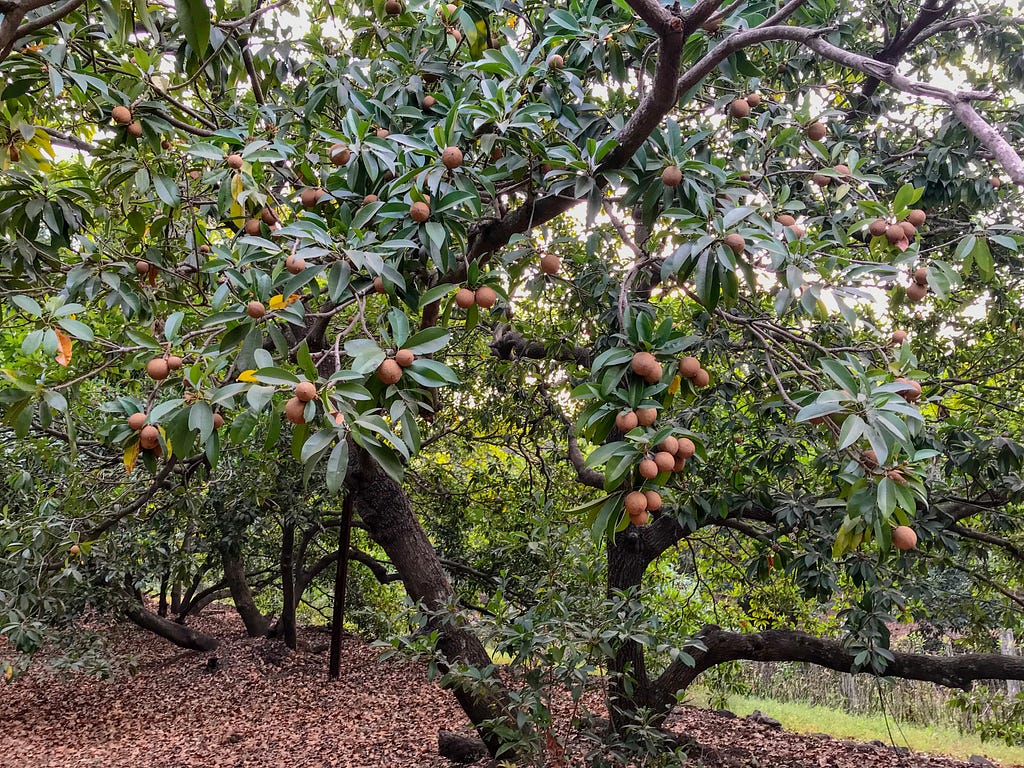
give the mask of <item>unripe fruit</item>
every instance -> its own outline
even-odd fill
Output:
[[[146,418],[147,418],[145,413],[137,412],[128,417],[128,426],[134,431],[138,431],[142,429],[145,424]]]
[[[672,471],[676,458],[674,455],[664,451],[659,451],[654,456],[654,461],[658,468],[662,472],[668,472]]]
[[[398,0],[387,0],[384,7],[386,14],[392,16],[401,15],[403,8],[402,3]]]
[[[117,123],[123,125],[127,125],[132,122],[132,112],[128,107],[122,106],[117,106],[113,108],[111,115],[113,120]]]
[[[328,154],[333,165],[338,166],[342,166],[347,164],[351,156],[351,151],[344,143],[335,143],[330,148]]]
[[[463,287],[456,292],[455,301],[460,308],[467,309],[475,304],[475,293],[473,290]]]
[[[710,374],[704,369],[701,367],[691,380],[694,387],[699,388],[706,387],[710,382]]]
[[[899,393],[906,401],[912,403],[917,401],[922,396],[922,388],[920,383],[914,380],[903,377],[895,379],[896,382],[907,385],[909,388]]]
[[[436,104],[436,100],[433,96],[429,95],[425,95],[422,100],[421,105],[424,110],[433,108]]]
[[[147,425],[141,429],[139,443],[140,447],[147,450],[151,450],[159,445],[159,431],[154,425]]]
[[[657,464],[652,459],[644,459],[639,464],[639,474],[646,479],[654,479],[660,473]]]
[[[676,166],[672,165],[665,168],[662,173],[661,178],[663,184],[670,187],[674,187],[681,183],[683,176],[682,171]]]
[[[886,235],[888,227],[888,223],[883,219],[876,219],[871,222],[869,229],[870,234],[875,237]]]
[[[219,413],[215,413],[213,417],[213,425],[215,430],[219,430],[224,424],[224,417]]]
[[[796,224],[796,219],[792,215],[788,214],[780,214],[777,218],[778,223],[785,227],[790,227]]]
[[[678,447],[676,452],[676,456],[685,459],[687,459],[693,456],[695,452],[695,445],[691,439],[683,437],[678,439]]]
[[[542,274],[553,275],[559,272],[561,265],[561,260],[556,254],[547,253],[542,256],[540,260],[540,266]]]
[[[615,427],[621,432],[626,433],[637,427],[639,422],[636,413],[632,411],[624,411],[617,414],[615,421]]]
[[[827,130],[826,126],[820,122],[812,122],[805,130],[805,135],[810,139],[816,141],[821,141],[826,136]]]
[[[921,286],[928,286],[928,273],[927,268],[922,267],[914,271],[913,278],[915,283]]]
[[[241,155],[236,153],[231,153],[226,156],[226,164],[231,168],[235,170],[239,170],[243,167],[244,161]]]
[[[415,361],[415,354],[411,351],[407,349],[401,349],[396,352],[394,360],[403,368],[408,367]]]
[[[147,274],[150,270],[150,264],[144,260],[140,260],[136,262],[135,268],[138,274]]]
[[[166,360],[162,358],[153,358],[147,363],[146,368],[147,373],[151,379],[158,381],[164,380],[168,377],[170,369]]]
[[[745,98],[748,105],[753,108],[759,106],[761,102],[762,98],[759,93],[749,93]]]
[[[650,407],[648,408],[639,408],[636,410],[639,426],[650,426],[656,421],[658,412],[656,408]]]
[[[906,341],[908,337],[908,332],[903,330],[895,330],[892,334],[891,340],[894,345],[900,345]]]
[[[286,258],[285,267],[288,272],[292,274],[300,274],[306,267],[306,263],[304,259],[291,255]]]
[[[659,510],[662,504],[662,499],[660,494],[653,490],[644,491],[644,494],[647,500],[647,511],[655,511]]]
[[[183,366],[183,360],[180,356],[172,355],[167,358],[167,363],[169,370],[173,371],[180,370]]]
[[[140,138],[143,133],[143,129],[142,124],[137,121],[133,121],[128,124],[127,129],[127,133],[131,136],[135,138]]]
[[[297,425],[305,423],[305,404],[296,397],[292,397],[286,403],[284,411],[288,421]]]
[[[918,302],[924,299],[927,294],[928,290],[927,286],[923,286],[913,281],[906,289],[907,298],[914,302]]]
[[[918,538],[915,531],[908,526],[899,526],[892,532],[892,542],[896,549],[902,551],[907,551],[916,547]]]
[[[887,226],[885,235],[889,243],[896,244],[907,238],[903,229],[899,224],[892,224]]]
[[[249,316],[255,319],[261,319],[266,313],[265,305],[261,302],[257,301],[251,301],[247,304],[246,311]]]
[[[442,151],[441,160],[443,165],[450,170],[454,170],[461,166],[463,159],[463,154],[459,147],[453,146],[449,146]]]
[[[750,104],[744,99],[737,99],[732,101],[729,107],[730,115],[735,118],[743,118],[749,115],[750,111]]]
[[[421,223],[427,221],[430,216],[430,207],[424,202],[414,202],[410,207],[410,217],[414,222]]]
[[[245,221],[244,228],[245,233],[251,236],[258,236],[261,232],[261,227],[260,220],[255,218],[250,218]]]
[[[298,398],[303,403],[308,402],[317,397],[317,391],[315,386],[313,383],[306,381],[302,381],[296,385],[294,392],[296,398]]]
[[[564,65],[564,58],[558,53],[550,55],[547,61],[549,69],[561,69]]]
[[[742,255],[745,250],[745,239],[740,235],[736,233],[731,233],[724,238],[724,244],[732,250],[737,255]]]
[[[485,285],[478,288],[475,294],[475,302],[480,308],[489,309],[494,306],[497,300],[497,293],[491,288]]]
[[[926,215],[924,211],[920,209],[913,209],[907,215],[906,220],[908,221],[916,227],[920,227],[926,220]]]
[[[678,367],[680,374],[685,378],[691,379],[695,376],[701,368],[699,360],[697,358],[690,356],[685,356],[679,362]]]
[[[320,188],[311,187],[302,190],[300,194],[300,201],[303,206],[307,208],[312,208],[316,206],[326,193],[326,191]]]
[[[402,377],[402,368],[394,359],[385,359],[378,368],[376,374],[379,380],[386,385],[392,385],[397,383]]]
[[[69,552],[71,556],[78,556],[80,553],[80,547],[78,544],[74,544],[70,547]]]
[[[625,495],[624,503],[627,514],[631,517],[638,516],[647,511],[647,499],[644,493],[640,491],[633,491]]]
[[[916,227],[910,222],[905,220],[899,223],[899,225],[903,231],[908,240],[912,240],[916,237],[917,233]]]
[[[679,443],[678,439],[671,435],[669,435],[656,446],[659,451],[664,451],[674,455],[679,451]]]

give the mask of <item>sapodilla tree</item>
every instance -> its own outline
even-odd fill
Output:
[[[927,3],[914,19],[885,18],[887,47],[876,51],[878,20],[852,2],[825,11],[797,0],[757,9],[702,0],[684,9],[649,0],[499,10],[474,0],[441,17],[425,2],[350,8],[343,43],[323,26],[335,10],[311,1],[286,18],[276,6],[218,19],[199,1],[187,26],[149,8],[136,35],[177,43],[149,48],[114,34],[57,37],[52,23],[103,29],[92,6],[16,4],[0,28],[6,104],[20,116],[6,153],[18,170],[3,189],[5,243],[0,264],[12,366],[5,366],[4,414],[17,436],[93,442],[120,453],[138,501],[104,513],[85,538],[102,536],[205,463],[215,468],[223,446],[292,421],[294,456],[307,468],[324,465],[326,492],[350,494],[371,537],[387,552],[412,598],[436,614],[451,605],[452,587],[402,488],[403,466],[418,452],[435,408],[458,381],[452,338],[494,333],[493,362],[537,359],[577,380],[567,455],[582,482],[604,493],[584,506],[609,551],[609,590],[638,590],[653,560],[698,530],[721,526],[779,549],[773,562],[819,597],[855,568],[867,592],[892,582],[892,531],[898,523],[915,529],[919,548],[987,533],[984,516],[1013,502],[1014,483],[985,484],[980,451],[963,451],[971,471],[961,488],[941,476],[940,458],[953,456],[938,418],[942,398],[983,380],[983,374],[921,369],[912,342],[890,349],[887,311],[909,328],[928,311],[955,315],[948,300],[998,289],[1012,295],[1021,239],[1005,214],[1024,179],[1017,124],[993,125],[1006,96],[936,87],[913,49],[985,34],[979,55],[1011,85],[1022,42],[1010,16],[994,4],[965,19]],[[622,642],[612,663],[615,723],[646,706],[663,716],[697,671],[734,658],[789,659],[968,686],[972,679],[1021,676],[1019,662],[985,655],[959,667],[926,656],[888,656],[880,633],[885,605],[861,618],[874,633],[862,652],[802,633],[746,635],[707,628],[702,648],[650,680],[639,643]],[[712,419],[780,431],[787,441],[773,495],[722,484]],[[492,673],[483,687],[457,682],[456,694],[494,753],[501,740],[482,724],[509,713],[500,682]],[[488,669],[485,647],[464,622],[434,620],[447,661]],[[530,318],[531,291],[540,305],[549,291],[577,321],[571,338],[549,339]],[[579,209],[578,249],[555,219]],[[929,216],[913,233],[899,224],[918,209]],[[645,510],[628,515],[625,498],[643,491]],[[557,252],[560,270],[538,270],[541,254]],[[120,375],[106,392],[93,379],[112,369]],[[966,218],[960,203],[992,214],[984,221]],[[640,373],[629,367],[637,352],[651,357]],[[1016,477],[1020,463],[1006,458],[1003,479]],[[903,301],[927,287],[913,315]],[[126,423],[135,412],[147,414],[143,431]],[[661,471],[651,479],[638,473],[647,459]],[[232,423],[225,437],[214,426],[221,413]],[[883,237],[868,230],[878,218],[887,221]],[[82,408],[86,431],[69,425]]]

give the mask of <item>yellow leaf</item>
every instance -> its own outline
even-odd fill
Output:
[[[272,297],[269,301],[269,308],[272,310],[278,310],[293,304],[302,297],[298,294],[291,294],[286,300],[281,293]]]
[[[237,381],[241,382],[252,383],[258,383],[258,379],[255,378],[253,374],[255,373],[256,369],[251,369],[244,371],[238,376]]]
[[[12,666],[8,665],[5,668],[4,675],[5,681],[10,682],[13,676],[14,671]]]
[[[681,379],[679,375],[673,377],[672,381],[668,390],[668,394],[673,395],[679,392],[681,384]]]
[[[56,335],[58,340],[58,351],[56,357],[56,361],[62,366],[66,367],[70,364],[72,355],[72,347],[73,341],[69,336],[59,329],[54,329]]]
[[[123,458],[126,470],[130,474],[133,470],[135,464],[139,454],[140,449],[139,442],[136,440],[126,448]]]

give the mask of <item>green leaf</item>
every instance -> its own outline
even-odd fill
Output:
[[[417,355],[430,354],[441,350],[447,345],[450,339],[450,335],[446,329],[438,326],[434,326],[420,331],[407,340],[405,347]]]
[[[299,459],[301,463],[306,463],[319,456],[328,447],[338,434],[335,429],[329,428],[318,431],[309,437],[305,442],[302,447]]]
[[[93,331],[86,325],[79,321],[68,318],[63,318],[57,321],[59,325],[72,336],[83,341],[92,341],[94,337]]]
[[[175,0],[176,17],[187,42],[196,57],[200,58],[204,56],[209,45],[211,21],[210,12],[203,0]]]
[[[274,367],[259,368],[252,376],[262,383],[270,385],[294,385],[299,383],[299,377],[289,371]]]
[[[349,454],[347,440],[341,439],[332,450],[327,462],[325,479],[328,492],[336,495],[342,488],[347,470]]]

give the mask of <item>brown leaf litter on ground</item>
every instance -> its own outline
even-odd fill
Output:
[[[39,663],[27,674],[0,688],[0,767],[5,768],[229,768],[292,766],[296,768],[448,768],[452,764],[436,755],[438,729],[467,733],[470,727],[452,694],[427,681],[423,665],[378,659],[378,653],[357,637],[345,636],[340,681],[326,680],[328,635],[315,629],[301,630],[299,651],[289,651],[277,640],[247,638],[235,613],[225,606],[212,606],[193,625],[223,640],[215,653],[185,652],[137,628],[119,626],[108,633],[113,651],[138,658],[137,674],[105,681],[81,675],[56,676]],[[970,764],[944,757],[899,754],[891,748],[788,733],[743,718],[729,719],[705,710],[683,706],[669,721],[670,728],[695,738],[705,748],[689,765],[724,768],[965,768]]]

